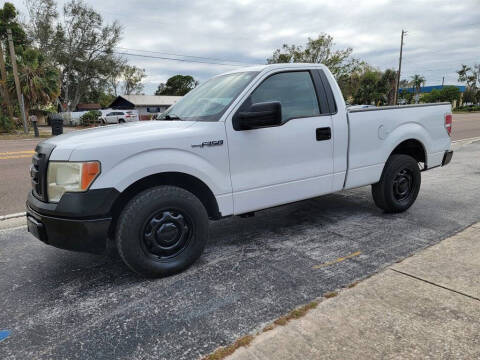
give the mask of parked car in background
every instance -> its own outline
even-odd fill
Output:
[[[115,124],[135,121],[139,121],[138,111],[134,110],[113,110],[107,112],[103,111],[100,119],[103,124]]]

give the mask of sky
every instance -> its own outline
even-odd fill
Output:
[[[441,84],[444,76],[446,84],[458,84],[456,71],[463,64],[480,63],[480,0],[439,0],[435,1],[407,0],[390,1],[386,0],[357,1],[335,0],[288,1],[276,0],[178,0],[174,1],[152,0],[85,0],[103,16],[106,22],[118,21],[123,27],[123,35],[118,51],[164,58],[176,58],[188,61],[179,61],[127,55],[129,63],[145,69],[147,76],[144,82],[146,94],[152,94],[160,83],[177,74],[192,75],[201,82],[212,76],[243,66],[265,63],[275,49],[281,47],[283,43],[300,45],[305,44],[309,36],[315,38],[321,33],[327,33],[333,36],[336,49],[353,48],[353,55],[382,70],[389,68],[398,68],[401,29],[407,30],[404,45],[402,68],[402,78],[408,79],[415,74],[422,74],[426,79],[426,85]],[[23,0],[13,0],[14,5],[22,12],[26,13]],[[64,1],[58,0],[60,10]]]

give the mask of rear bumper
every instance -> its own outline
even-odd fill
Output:
[[[442,162],[442,166],[444,166],[450,163],[451,160],[453,155],[453,151],[451,150],[447,150],[449,151],[445,151]]]

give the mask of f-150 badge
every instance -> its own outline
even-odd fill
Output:
[[[196,144],[190,145],[193,147],[198,147],[202,148],[206,146],[218,146],[223,145],[224,140],[218,140],[214,141],[207,141],[200,144]]]

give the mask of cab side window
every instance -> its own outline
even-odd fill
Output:
[[[282,122],[296,118],[317,116],[320,115],[320,111],[314,85],[309,71],[296,71],[294,72],[285,72],[272,75],[259,85],[250,96],[249,102],[252,104],[264,102],[279,101],[282,107]]]

